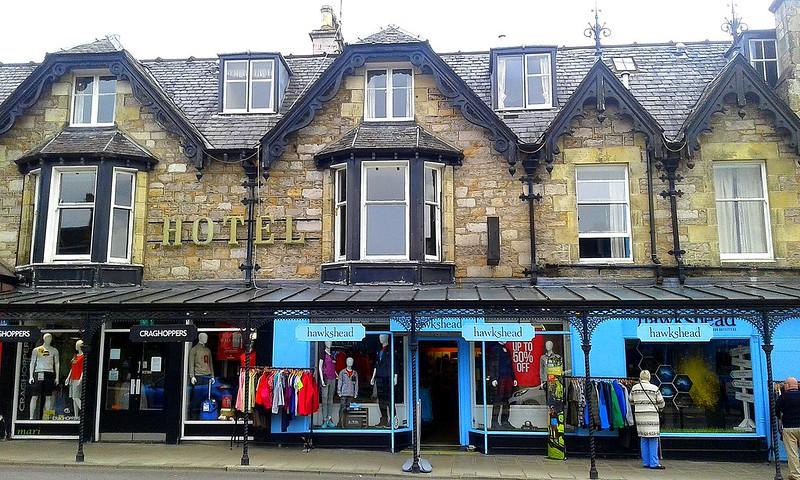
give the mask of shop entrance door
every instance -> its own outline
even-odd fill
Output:
[[[131,343],[128,330],[105,333],[104,345],[100,413],[100,440],[113,441],[151,441],[162,442],[166,440],[167,426],[166,412],[167,408],[166,376],[171,344],[167,343]]]
[[[424,340],[420,342],[419,357],[419,393],[422,409],[422,442],[427,445],[444,446],[459,446],[459,410],[458,369],[458,346],[456,340],[446,341],[437,340],[433,341]]]

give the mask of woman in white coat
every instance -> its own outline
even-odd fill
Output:
[[[650,383],[651,375],[648,370],[642,370],[640,374],[640,381],[631,388],[630,395],[637,431],[640,438],[641,454],[643,467],[653,469],[664,469],[659,460],[660,413],[666,404],[658,387]]]

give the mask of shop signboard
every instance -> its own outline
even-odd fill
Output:
[[[36,327],[14,326],[0,326],[0,342],[5,343],[24,343],[35,342],[40,338],[41,334],[40,330]]]
[[[676,323],[674,324],[646,324],[640,325],[637,329],[637,337],[643,342],[708,342],[713,338],[714,334],[712,325],[705,323],[680,324]]]
[[[526,323],[470,323],[472,324],[462,325],[461,332],[462,337],[468,341],[491,341],[514,342],[524,342],[531,341],[535,336],[535,330],[532,324]]]
[[[197,328],[193,325],[170,325],[148,326],[137,325],[130,328],[130,338],[131,342],[193,342],[197,337]]]
[[[431,333],[435,332],[442,333],[461,333],[463,326],[479,323],[484,323],[484,318],[470,317],[457,318],[449,317],[439,318],[425,319],[423,322],[418,319],[419,325],[417,331],[421,333]],[[409,331],[403,323],[394,318],[390,320],[390,330],[393,332],[405,332]]]
[[[359,341],[363,340],[366,334],[365,327],[359,323],[331,323],[327,324],[302,324],[297,326],[295,330],[295,336],[298,341]]]

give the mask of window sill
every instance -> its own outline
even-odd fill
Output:
[[[579,264],[592,265],[596,265],[600,266],[607,265],[632,264],[634,264],[633,259],[579,259]]]
[[[278,113],[278,112],[271,110],[259,110],[255,111],[241,110],[225,110],[218,113],[225,116],[242,115],[274,115]]]
[[[514,108],[497,108],[496,111],[499,114],[512,114],[521,113],[529,111],[534,111],[551,110],[555,108],[553,105],[542,105],[540,106],[534,106]]]
[[[377,284],[404,285],[419,284],[452,284],[455,280],[455,264],[448,262],[430,262],[406,261],[345,261],[323,264],[321,268],[321,282],[328,283],[346,285]]]
[[[68,128],[94,128],[113,127],[116,125],[114,121],[110,123],[95,123],[79,124],[71,123]]]
[[[721,258],[720,262],[724,264],[745,263],[776,263],[777,261],[775,258],[772,257],[768,258]]]

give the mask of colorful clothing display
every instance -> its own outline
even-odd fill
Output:
[[[576,427],[588,428],[591,423],[598,430],[606,430],[621,429],[634,426],[634,422],[630,389],[636,382],[626,379],[590,380],[588,392],[585,388],[585,379],[577,377],[571,377],[565,384],[566,393],[565,406],[566,424]]]
[[[319,409],[319,393],[313,372],[309,369],[279,369],[255,367],[250,369],[250,384],[249,411],[257,404],[274,414],[285,413],[290,416],[310,416]],[[246,401],[244,397],[245,368],[241,368],[239,379],[239,388],[236,401],[236,410],[245,411]]]

